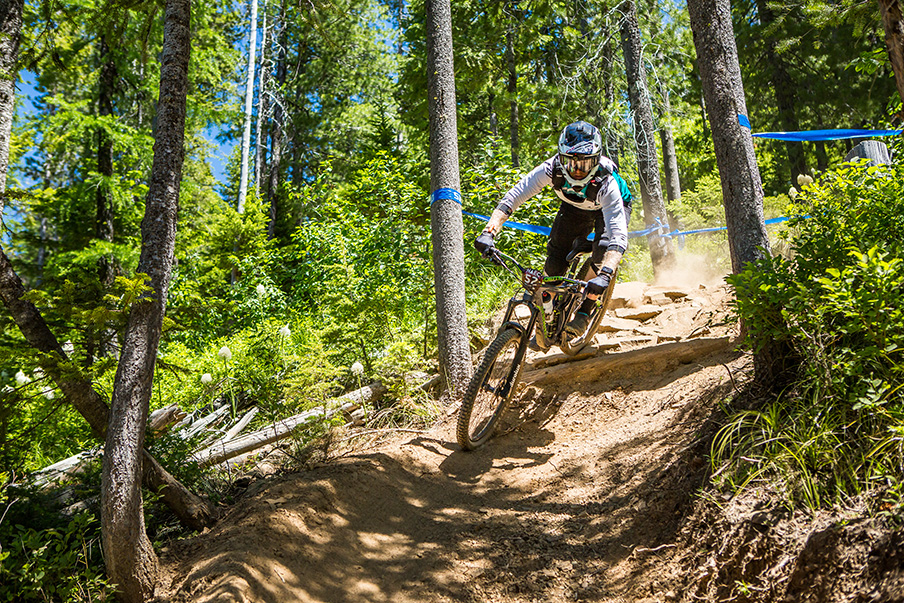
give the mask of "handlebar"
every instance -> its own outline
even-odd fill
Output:
[[[542,271],[532,268],[522,266],[516,259],[494,247],[490,247],[483,253],[484,257],[504,268],[518,279],[527,291],[534,293],[539,289],[552,292],[563,292],[582,293],[587,285],[586,281],[560,276],[545,276]],[[517,274],[513,267],[517,270]]]

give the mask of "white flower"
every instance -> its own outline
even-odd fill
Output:
[[[229,361],[232,357],[232,352],[227,346],[223,346],[218,352],[218,356],[223,359]]]
[[[204,373],[201,377],[201,383],[206,384],[208,384],[212,382],[212,375],[209,373]]]
[[[799,186],[803,187],[813,183],[814,181],[812,177],[808,175],[804,174],[799,174],[797,178],[797,182]]]
[[[258,284],[256,287],[256,291],[259,296],[263,296],[266,292],[266,288],[262,284]]]
[[[364,371],[364,367],[361,363],[356,361],[350,368],[353,375],[359,376],[363,375]]]
[[[53,389],[48,388],[42,392],[42,395],[48,400],[52,400],[56,397],[55,396]]]
[[[788,192],[788,196],[792,199],[796,198],[798,194],[798,190],[794,187],[792,186]]]
[[[9,385],[5,385],[2,390],[0,390],[3,394],[7,394],[11,393],[16,390],[10,386]]]
[[[33,375],[34,375],[36,379],[41,379],[46,375],[40,367],[33,369]]]
[[[62,346],[63,351],[68,355],[72,355],[73,354],[75,349],[72,341],[68,339]]]
[[[284,324],[278,331],[278,333],[282,336],[286,338],[288,338],[291,336],[291,332],[288,326]]]
[[[27,376],[26,376],[22,370],[21,370],[16,373],[15,378],[18,385],[21,386],[31,382],[31,379]]]

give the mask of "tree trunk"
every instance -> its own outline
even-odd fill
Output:
[[[246,84],[244,114],[244,125],[241,150],[241,162],[240,181],[237,205],[238,214],[244,213],[244,207],[247,191],[249,164],[251,122],[252,120],[255,65],[256,40],[257,34],[257,19],[258,5],[257,0],[250,0],[250,27],[248,53],[248,68]]]
[[[8,170],[12,126],[15,104],[15,83],[18,73],[18,59],[24,0],[0,0],[0,215],[3,211]]]
[[[880,8],[886,34],[886,42],[888,49],[890,61],[894,72],[898,93],[904,103],[904,17],[899,0],[879,0]]]
[[[517,169],[520,165],[519,109],[517,99],[517,68],[515,56],[516,31],[515,18],[514,14],[509,14],[507,23],[505,55],[508,75],[507,84],[507,90],[510,102],[510,137],[512,166]],[[514,10],[510,2],[509,11]]]
[[[722,183],[723,201],[725,208],[733,271],[738,274],[750,262],[767,256],[769,245],[763,215],[763,189],[758,169],[750,130],[740,124],[738,115],[748,115],[734,37],[728,0],[690,0],[688,5],[709,121],[711,127],[716,157]]]
[[[255,167],[253,183],[257,191],[262,191],[263,187],[265,152],[263,145],[266,141],[266,136],[262,133],[267,122],[268,104],[267,87],[269,76],[269,68],[266,57],[267,43],[267,9],[266,0],[264,0],[262,6],[262,26],[261,55],[258,79],[258,110],[255,131]]]
[[[175,243],[177,211],[183,163],[188,69],[190,49],[190,0],[168,0],[166,10],[154,155],[142,228],[142,247],[137,272],[148,275],[152,294],[143,296],[132,307],[124,339],[123,348],[115,379],[103,463],[101,509],[103,550],[109,579],[118,585],[117,596],[122,601],[139,603],[153,596],[158,569],[156,556],[145,532],[140,486],[142,471],[142,454],[156,359],[172,268]]]
[[[615,107],[615,83],[613,75],[613,68],[615,61],[615,51],[613,45],[613,36],[607,35],[603,44],[603,67],[602,71],[603,83],[603,96],[606,108]],[[605,123],[596,123],[597,127],[604,132],[605,154],[619,166],[621,152],[621,145],[620,134],[614,129],[605,127]],[[607,16],[608,23],[609,3],[604,1],[601,5],[601,12]]]
[[[118,76],[116,66],[105,38],[102,35],[99,49],[101,66],[98,87],[98,115],[103,118],[113,116],[113,95]],[[112,193],[108,182],[103,182],[96,190],[95,235],[97,239],[112,243],[114,238],[113,209]],[[99,174],[107,181],[113,176],[113,141],[102,126],[98,131],[97,169]],[[100,280],[105,285],[113,284],[111,258],[103,258],[100,262]]]
[[[660,137],[663,149],[663,164],[665,172],[666,188],[667,197],[669,201],[676,201],[681,199],[681,191],[677,158],[670,120],[671,109],[668,90],[663,86],[661,90],[663,115],[661,120]]]
[[[489,117],[490,133],[493,138],[497,138],[499,135],[498,124],[498,120],[495,108],[495,100],[496,96],[492,89],[488,93],[488,103]]]
[[[465,303],[464,258],[457,131],[456,103],[452,45],[450,0],[427,0],[426,8],[431,177],[432,202],[431,207],[431,221],[440,367],[451,398],[460,398],[470,378],[471,364]]]
[[[717,163],[720,174],[733,273],[740,273],[749,263],[768,257],[769,243],[763,216],[763,189],[758,169],[750,130],[739,123],[739,115],[747,116],[747,110],[731,19],[729,0],[688,0],[688,8],[707,111],[712,132]],[[754,358],[757,380],[768,387],[780,387],[788,368],[787,362],[792,354],[780,344],[767,342]]]
[[[276,69],[275,101],[273,111],[273,118],[270,135],[271,141],[271,155],[269,169],[269,185],[267,191],[267,197],[269,209],[268,238],[272,240],[275,236],[276,223],[278,211],[279,189],[279,183],[283,147],[285,134],[284,89],[287,72],[287,65],[286,48],[287,44],[286,11],[286,2],[283,0],[280,11],[278,44],[279,48]]]
[[[114,172],[113,161],[113,142],[103,125],[98,128],[97,171],[101,178],[95,193],[96,208],[95,215],[95,239],[111,244],[114,239],[114,220],[111,184]],[[117,69],[105,36],[101,35],[99,46],[100,74],[98,84],[98,116],[102,118],[113,116],[113,97],[118,77]],[[87,364],[91,363],[93,359],[105,356],[108,348],[107,341],[115,336],[115,332],[102,327],[98,329],[91,328],[87,336]],[[111,287],[114,283],[117,270],[114,256],[110,252],[97,260],[98,277],[101,289],[96,302],[101,305],[104,291]]]
[[[644,212],[645,224],[649,227],[655,224],[658,219],[663,226],[668,224],[667,215],[662,195],[651,100],[649,94],[643,61],[641,40],[636,8],[633,0],[627,0],[618,7],[621,18],[620,33],[626,68],[630,102],[634,124],[634,137],[637,149],[639,179]],[[657,231],[648,235],[648,239],[654,274],[659,275],[674,264],[674,256],[670,239],[662,237]]]
[[[771,72],[771,81],[775,96],[780,122],[780,129],[784,131],[800,131],[800,126],[796,111],[796,96],[797,84],[792,80],[785,63],[777,49],[778,43],[771,35],[763,35],[766,49],[765,58]],[[785,147],[789,165],[791,182],[796,182],[797,174],[808,174],[804,150],[802,143],[794,141],[785,141]],[[776,20],[773,11],[769,8],[767,0],[757,0],[756,3],[762,31]]]

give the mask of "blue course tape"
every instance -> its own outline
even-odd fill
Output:
[[[504,226],[536,234],[540,234],[545,236],[549,236],[552,228],[527,224],[510,221],[506,221]],[[489,221],[489,217],[482,215],[469,212],[463,210],[463,214],[480,219],[484,221]]]
[[[714,228],[709,228],[686,231],[681,231],[677,230],[667,233],[665,233],[661,236],[668,237],[673,237],[682,236],[690,234],[706,233],[727,230],[727,227],[712,227]],[[791,217],[785,217],[781,217],[765,220],[764,224],[769,225],[779,223],[789,220]],[[802,216],[806,218],[807,216]]]
[[[461,194],[458,190],[451,188],[441,188],[434,191],[431,196],[430,206],[432,206],[437,200],[450,199],[456,202],[460,205],[462,205],[462,198]]]
[[[797,142],[812,141],[823,141],[856,138],[865,138],[900,135],[904,130],[835,129],[820,130],[758,133],[752,134],[753,137]],[[751,130],[751,123],[748,116],[738,113],[739,125]]]
[[[666,228],[657,217],[655,224],[645,230],[628,232],[628,237],[633,238],[640,237],[659,232],[661,236],[670,238],[693,234],[715,232],[727,230],[727,227],[716,227],[686,231],[675,230],[670,232],[664,232]],[[527,232],[549,236],[552,228],[521,223],[510,221],[506,221],[505,226],[511,228]],[[463,211],[462,214],[485,221],[489,221],[489,217],[484,215]],[[765,220],[765,224],[769,225],[787,221],[790,217],[782,217]],[[587,238],[591,241],[595,236],[592,232]],[[809,216],[802,216],[805,218]]]
[[[754,137],[772,139],[786,141],[796,141],[800,142],[809,141],[823,141],[856,138],[865,138],[900,135],[904,130],[877,130],[855,129],[836,129],[834,130],[823,130],[757,133],[752,135]]]

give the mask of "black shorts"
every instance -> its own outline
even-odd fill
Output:
[[[606,250],[599,246],[599,241],[605,232],[605,224],[603,215],[601,210],[586,210],[580,209],[566,202],[562,202],[555,218],[547,246],[547,257],[544,269],[548,276],[559,276],[564,275],[568,267],[567,256],[571,250],[575,239],[579,237],[586,238],[591,232],[595,232],[592,257],[595,270],[598,274]]]

